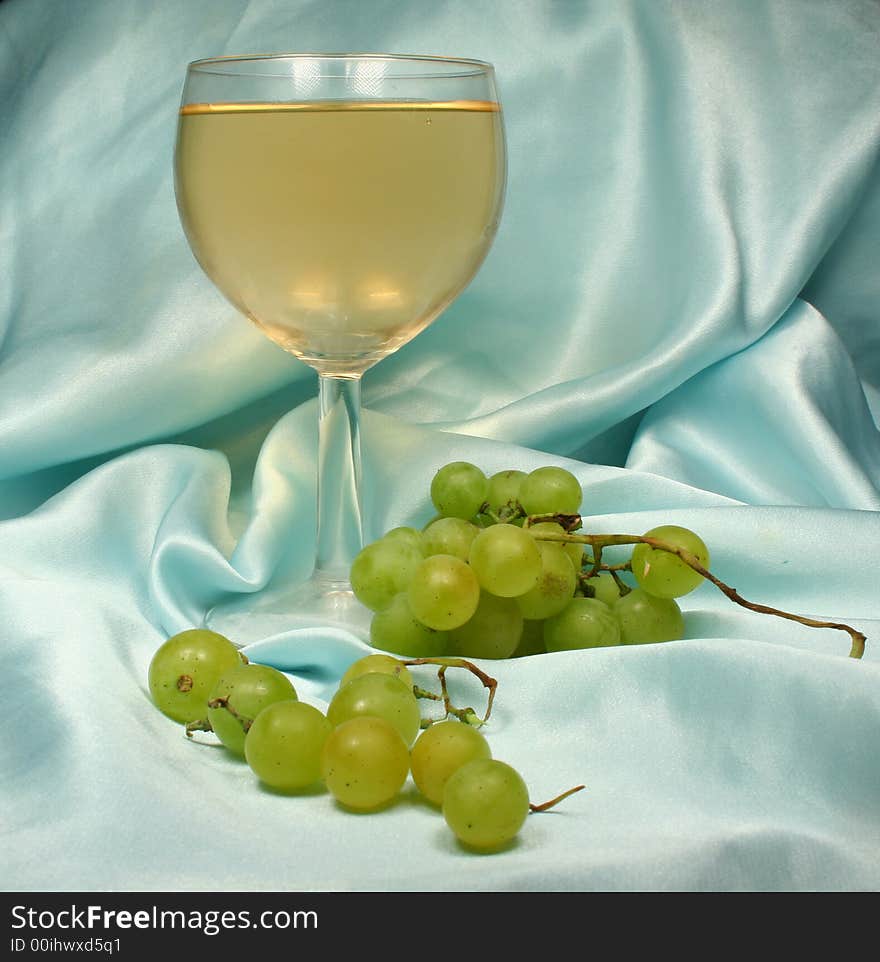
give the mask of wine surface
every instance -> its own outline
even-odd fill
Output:
[[[325,374],[357,374],[405,343],[432,321],[470,281],[485,257],[497,227],[503,197],[505,160],[500,108],[487,101],[420,102],[325,101],[312,103],[190,104],[181,108],[175,163],[175,184],[181,219],[194,255],[217,287],[269,337]]]

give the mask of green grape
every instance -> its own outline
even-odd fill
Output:
[[[274,703],[285,700],[297,700],[297,693],[290,679],[281,672],[270,666],[252,663],[238,665],[222,675],[210,694],[207,715],[213,731],[224,745],[235,754],[244,757],[244,746],[246,733],[260,711]]]
[[[692,591],[703,581],[703,577],[676,555],[664,550],[641,543],[634,546],[631,562],[632,572],[640,587],[656,597],[669,598],[680,597]],[[645,533],[645,537],[650,537],[667,542],[692,554],[705,569],[709,567],[709,551],[698,535],[686,528],[674,525],[663,525],[652,529]]]
[[[355,678],[368,673],[378,672],[390,674],[400,678],[411,690],[413,686],[413,679],[407,668],[398,658],[382,653],[378,653],[365,656],[353,662],[342,676],[338,688]]]
[[[153,655],[148,670],[148,687],[154,703],[165,715],[177,722],[186,723],[204,718],[207,711],[207,702],[217,681],[224,672],[242,663],[242,658],[237,648],[228,638],[208,629],[189,629],[176,634],[165,641]]]
[[[684,635],[684,619],[680,608],[673,598],[659,598],[650,594],[643,589],[637,588],[620,597],[614,604],[612,610],[620,625],[622,644],[637,644],[663,642],[681,639]]]
[[[553,466],[545,466],[531,471],[522,482],[519,492],[519,500],[528,515],[553,514],[577,514],[580,508],[583,496],[581,484],[575,476],[564,468]]]
[[[334,727],[354,717],[363,716],[381,717],[394,726],[408,746],[414,742],[420,729],[421,719],[418,701],[412,689],[397,677],[383,673],[367,673],[350,681],[338,689],[329,703],[326,717]]]
[[[449,654],[476,658],[497,659],[511,657],[518,644],[522,633],[523,617],[516,600],[497,596],[484,591],[480,595],[476,611],[465,624],[449,632]]]
[[[396,728],[384,719],[370,716],[358,716],[345,721],[333,730],[324,743],[321,758],[321,771],[326,787],[339,803],[354,810],[366,811],[378,808],[392,801],[403,786],[409,773],[409,749]]]
[[[518,502],[519,491],[522,481],[527,476],[525,471],[513,469],[498,471],[489,477],[489,485],[486,500],[491,508],[496,512],[502,508],[515,508]]]
[[[414,617],[423,624],[438,631],[447,631],[463,624],[473,615],[479,601],[480,585],[476,575],[467,563],[452,555],[437,554],[424,559],[416,569],[408,590],[408,599]]]
[[[468,462],[456,461],[441,467],[435,475],[430,486],[430,494],[433,505],[441,516],[468,519],[477,514],[486,499],[489,485],[488,479],[480,468]]]
[[[323,713],[311,705],[297,700],[284,700],[271,703],[256,716],[245,737],[244,752],[247,763],[260,780],[268,786],[283,791],[295,791],[307,788],[321,780],[320,758],[324,743],[332,730],[332,726]]]
[[[469,562],[481,586],[486,590],[501,597],[515,597],[523,594],[536,585],[541,575],[541,556],[534,538],[525,530],[510,524],[497,524],[480,531],[472,543]]]
[[[544,641],[548,652],[609,646],[621,644],[620,626],[611,609],[603,602],[593,598],[576,597],[558,614],[544,621]]]
[[[491,758],[490,744],[476,728],[456,720],[450,719],[434,723],[421,733],[412,748],[410,762],[413,780],[422,795],[437,806],[442,804],[445,785],[451,775],[464,764],[478,758]]]
[[[540,578],[535,586],[516,598],[516,602],[524,618],[531,620],[542,620],[559,613],[573,597],[577,583],[577,576],[569,558],[561,544],[538,541],[537,546],[541,555],[542,567]]]
[[[416,619],[412,611],[408,593],[404,592],[395,596],[388,607],[373,614],[370,626],[370,645],[383,651],[414,658],[435,657],[446,654],[448,646],[448,633],[431,628]]]
[[[484,513],[479,513],[471,518],[471,523],[475,525],[478,529],[483,529],[498,523],[494,517]],[[512,520],[508,523],[517,523],[517,520]]]
[[[517,835],[529,812],[529,797],[526,785],[519,773],[507,763],[490,758],[473,760],[459,767],[447,780],[443,795],[442,810],[445,820],[460,841],[470,847],[480,850],[493,850],[505,845]]]
[[[620,590],[617,583],[612,575],[607,571],[601,571],[587,580],[587,584],[593,588],[594,593],[593,597],[611,606],[615,603],[620,596]]]
[[[350,569],[350,582],[355,595],[361,603],[373,611],[378,611],[388,606],[396,594],[406,590],[418,566],[424,559],[423,549],[402,537],[382,538],[367,545],[356,556]]]
[[[580,572],[583,561],[583,545],[576,542],[545,542],[556,544],[562,547],[570,559],[576,572]],[[566,534],[565,530],[560,523],[552,521],[544,521],[529,526],[527,530],[534,535],[539,542],[541,533]]]
[[[413,547],[423,555],[426,554],[421,532],[410,526],[401,526],[391,529],[383,535],[381,540],[394,542],[398,541]]]
[[[544,621],[524,620],[522,634],[519,643],[512,657],[523,657],[531,655],[547,653],[543,635]]]
[[[472,541],[479,531],[477,524],[455,517],[446,517],[435,520],[425,529],[423,536],[426,555],[441,554],[447,554],[455,556],[467,562]]]

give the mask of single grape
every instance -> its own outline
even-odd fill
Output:
[[[573,597],[577,583],[577,577],[569,557],[560,543],[538,541],[537,546],[541,555],[542,565],[541,575],[536,585],[515,599],[524,618],[531,620],[542,620],[559,613]]]
[[[408,599],[413,614],[419,622],[438,631],[447,631],[462,625],[473,615],[479,601],[480,585],[475,573],[467,563],[452,555],[437,554],[425,558],[416,569],[408,590]]]
[[[240,664],[224,673],[217,682],[209,697],[207,716],[213,730],[222,743],[235,754],[244,757],[244,746],[246,733],[256,717],[263,709],[276,702],[286,700],[297,700],[297,693],[293,684],[287,676],[273,667],[254,663]]]
[[[473,616],[463,625],[449,632],[449,654],[477,658],[496,659],[510,657],[516,649],[522,633],[523,617],[516,600],[497,596],[483,590]]]
[[[541,556],[534,538],[526,530],[510,524],[497,524],[480,531],[472,543],[469,562],[481,586],[486,590],[501,597],[515,597],[523,594],[536,585],[542,571]]]
[[[406,590],[418,566],[424,559],[423,549],[402,536],[388,539],[383,538],[366,545],[356,556],[350,569],[350,581],[355,595],[361,603],[373,611],[379,611],[388,606],[396,594]]]
[[[472,541],[480,530],[474,523],[455,517],[438,518],[426,528],[422,536],[426,555],[441,554],[450,554],[467,562]]]
[[[207,703],[212,690],[223,672],[243,663],[238,648],[227,638],[209,629],[189,629],[176,634],[165,641],[153,655],[148,670],[148,687],[154,703],[165,715],[177,722],[186,723],[205,718],[207,711]]]
[[[601,571],[587,580],[587,585],[591,586],[594,592],[593,597],[611,606],[620,598],[620,590],[617,583],[612,575],[607,571]]]
[[[684,620],[680,607],[673,598],[659,598],[650,594],[643,589],[637,588],[620,597],[614,604],[612,610],[621,627],[621,641],[625,644],[637,644],[663,642],[681,639],[684,635]]]
[[[503,508],[513,509],[517,506],[520,487],[526,476],[526,472],[514,469],[498,471],[489,477],[489,485],[486,500],[491,508],[496,512]]]
[[[483,471],[478,467],[468,462],[456,461],[445,465],[438,470],[433,479],[430,488],[431,501],[440,515],[446,517],[452,516],[464,519],[469,519],[476,514],[485,501],[488,492],[489,482]]]
[[[569,558],[576,572],[580,572],[583,560],[583,545],[577,542],[544,542],[556,544],[562,547]],[[560,523],[552,521],[543,521],[529,526],[528,530],[540,543],[540,537],[542,533],[565,534],[565,530]]]
[[[413,780],[424,797],[437,806],[442,804],[445,785],[451,775],[464,764],[478,758],[491,758],[491,751],[488,741],[476,728],[452,718],[432,724],[420,734],[412,748],[410,761]]]
[[[370,716],[382,718],[394,726],[408,746],[414,742],[419,731],[421,719],[418,701],[412,689],[397,677],[383,673],[367,673],[348,682],[337,690],[330,702],[327,711],[327,718],[334,727],[356,716]]]
[[[410,760],[409,749],[396,728],[384,719],[370,716],[358,716],[345,721],[332,731],[325,741],[321,756],[321,771],[326,787],[339,803],[354,810],[366,811],[378,808],[392,801],[399,792],[408,777]]]
[[[365,656],[353,662],[342,676],[338,687],[342,687],[348,682],[364,674],[375,672],[387,673],[399,677],[411,690],[413,686],[412,677],[406,666],[398,659],[391,655],[378,653]]]
[[[246,761],[252,770],[263,783],[281,791],[303,790],[321,780],[320,758],[324,743],[333,727],[321,711],[306,703],[290,699],[271,703],[257,715],[245,736],[244,749]]]
[[[703,581],[703,577],[674,553],[642,543],[634,545],[631,561],[632,572],[640,587],[657,597],[670,598],[680,597],[692,591]],[[645,537],[650,537],[667,542],[692,554],[705,569],[709,567],[709,551],[700,537],[689,529],[674,525],[663,525],[652,529],[645,533]]]
[[[446,822],[461,842],[472,848],[489,851],[505,845],[517,835],[529,812],[529,797],[526,785],[519,773],[507,763],[490,758],[473,760],[459,767],[447,780],[443,795],[442,810]]]
[[[512,657],[523,657],[531,655],[547,653],[543,635],[544,621],[525,620],[523,624],[523,631],[518,645]]]
[[[548,652],[619,645],[621,641],[620,625],[608,605],[594,598],[576,597],[558,614],[544,621],[544,641]]]
[[[414,658],[433,657],[441,656],[447,652],[448,644],[448,633],[431,628],[416,619],[412,611],[408,593],[404,592],[395,596],[389,606],[373,615],[370,626],[370,645],[383,651]]]
[[[426,554],[421,532],[410,526],[400,526],[391,529],[383,535],[381,540],[389,541],[393,542],[398,541],[414,548],[422,554]]]
[[[519,500],[528,515],[553,514],[577,514],[580,508],[583,496],[581,484],[572,473],[563,468],[555,466],[544,466],[531,471],[522,482],[519,492]]]

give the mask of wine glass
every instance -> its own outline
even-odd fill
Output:
[[[414,55],[287,53],[202,59],[188,65],[179,116],[175,154],[175,191],[180,218],[193,255],[219,291],[269,338],[318,372],[317,536],[313,571],[307,581],[216,606],[205,621],[237,642],[298,626],[341,626],[367,637],[369,612],[355,599],[349,583],[349,566],[364,543],[360,487],[360,386],[363,373],[432,323],[473,278],[487,254],[498,227],[505,189],[506,159],[502,116],[491,64],[479,60]]]

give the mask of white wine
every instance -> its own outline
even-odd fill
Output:
[[[494,237],[500,216],[506,171],[500,105],[487,101],[327,101],[310,103],[188,104],[181,109],[175,165],[176,192],[182,222],[195,257],[218,288],[274,341],[325,374],[356,375],[415,336],[448,305],[476,273]]]

